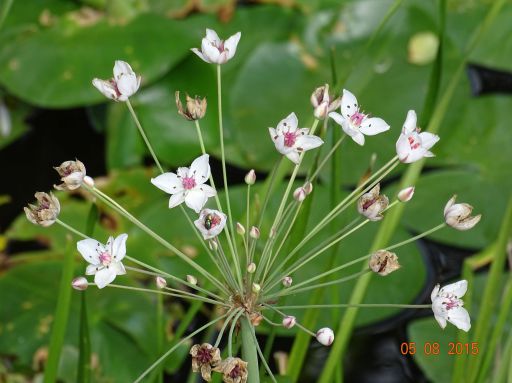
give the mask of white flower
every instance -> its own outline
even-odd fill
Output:
[[[121,234],[115,238],[109,237],[106,246],[91,238],[77,242],[77,249],[85,260],[91,264],[86,267],[86,275],[94,275],[94,281],[99,289],[103,288],[112,282],[116,276],[126,274],[126,270],[121,262],[126,254],[126,246],[127,234]]]
[[[348,90],[344,89],[341,101],[341,114],[334,112],[329,113],[329,116],[342,127],[343,131],[353,139],[358,145],[364,145],[365,139],[364,135],[375,135],[383,132],[389,130],[390,127],[383,119],[375,117],[368,117],[368,115],[360,112],[358,103],[356,97]]]
[[[140,85],[141,77],[136,75],[129,64],[123,61],[117,60],[116,59],[113,71],[114,77],[108,80],[103,80],[96,78],[93,79],[92,83],[102,94],[111,99],[117,101],[127,101],[129,97],[136,93]]]
[[[436,285],[431,294],[432,308],[436,320],[443,329],[445,328],[448,321],[460,329],[467,332],[471,327],[469,314],[466,309],[463,308],[463,302],[460,298],[467,292],[467,280],[462,280],[444,287],[440,289],[440,284]]]
[[[329,93],[329,84],[324,84],[326,85],[316,88],[312,94],[310,99],[314,110],[314,116],[318,119],[322,120],[326,118],[329,112],[333,111],[339,107],[342,99],[338,98],[334,99]]]
[[[334,339],[334,332],[329,328],[321,328],[321,329],[317,331],[316,336],[317,341],[320,343],[325,346],[329,346],[333,343]]]
[[[184,167],[178,167],[177,174],[168,172],[151,179],[151,183],[165,192],[171,195],[169,202],[169,209],[177,206],[183,202],[197,213],[199,213],[207,201],[208,198],[216,195],[215,189],[204,183],[210,178],[209,154],[204,154],[193,161],[190,168]]]
[[[396,143],[396,150],[400,161],[406,163],[411,163],[419,160],[424,157],[432,157],[435,155],[429,151],[440,139],[437,135],[427,132],[420,133],[420,129],[416,127],[417,121],[417,117],[414,110],[409,110],[399,138]]]
[[[479,222],[481,218],[481,214],[475,216],[471,216],[471,214],[473,207],[467,203],[463,203],[455,204],[456,196],[455,194],[447,203],[445,206],[444,211],[445,222],[450,226],[458,230],[463,231],[468,230],[472,228]]]
[[[225,226],[227,218],[225,214],[217,210],[207,209],[203,209],[200,214],[199,218],[194,222],[195,226],[199,229],[205,240],[213,238],[219,235]]]
[[[233,58],[236,52],[237,46],[241,36],[241,32],[238,32],[230,37],[225,41],[220,39],[215,31],[210,29],[206,29],[206,37],[202,39],[201,50],[194,48],[190,49],[204,61],[208,63],[223,64],[232,58]]]
[[[293,163],[298,164],[300,157],[300,153],[321,146],[324,142],[318,137],[313,135],[309,135],[309,128],[304,128],[298,129],[298,121],[295,113],[291,113],[288,117],[280,121],[276,128],[269,128],[269,132],[277,150],[282,154],[289,158]]]

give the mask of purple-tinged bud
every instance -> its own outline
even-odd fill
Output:
[[[254,169],[251,169],[246,175],[244,179],[246,184],[248,185],[252,185],[255,183],[256,179],[256,175]]]
[[[156,284],[159,289],[163,289],[167,286],[167,282],[163,277],[159,276],[158,275],[155,279]]]
[[[415,187],[414,186],[410,186],[401,190],[397,195],[397,198],[402,202],[407,202],[411,200],[413,196],[415,191]]]
[[[304,201],[307,195],[306,191],[305,191],[304,187],[300,187],[294,190],[293,197],[296,201],[300,202]]]
[[[241,223],[237,222],[236,225],[236,230],[239,235],[244,235],[246,230],[245,229],[245,228]]]
[[[73,289],[77,290],[82,291],[86,290],[88,287],[88,282],[86,278],[82,276],[78,277],[73,279],[71,284],[73,288]]]
[[[329,328],[321,328],[321,329],[317,331],[316,336],[317,341],[320,343],[325,346],[329,346],[333,343],[334,339],[334,332]]]
[[[293,279],[289,276],[287,276],[283,278],[282,283],[284,287],[290,287],[292,285],[293,281]]]
[[[313,184],[309,181],[304,184],[303,188],[306,194],[309,195],[313,190]]]
[[[282,323],[283,327],[290,329],[295,326],[296,322],[296,317],[292,316],[287,316],[283,318]]]
[[[251,238],[256,239],[258,239],[260,236],[260,231],[257,227],[253,226],[252,226],[249,234]]]

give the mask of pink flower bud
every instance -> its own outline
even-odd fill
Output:
[[[260,231],[257,227],[253,226],[252,226],[249,234],[251,238],[256,239],[258,239],[260,236]]]
[[[304,201],[307,195],[306,191],[305,191],[304,187],[300,187],[294,190],[293,196],[296,201],[300,202]]]
[[[197,285],[197,278],[192,275],[187,275],[186,278],[188,282],[189,283],[193,285]]]
[[[289,329],[295,326],[296,322],[296,318],[293,316],[287,316],[283,318],[282,323],[283,327]]]
[[[309,195],[313,190],[313,184],[309,181],[304,184],[303,188],[306,194]]]
[[[236,225],[236,230],[239,235],[244,235],[246,230],[245,229],[245,228],[241,223],[237,222]]]
[[[88,288],[88,282],[86,278],[82,276],[79,276],[81,277],[74,278],[71,283],[73,288],[76,290],[84,291],[85,290]]]
[[[289,276],[287,276],[283,278],[282,283],[284,287],[289,287],[291,286],[293,281],[291,277]]]
[[[88,186],[92,188],[93,186],[94,188],[95,183],[93,179],[89,176],[85,176],[83,179],[83,183]]]
[[[161,276],[157,276],[155,279],[156,284],[159,289],[164,289],[167,285],[167,284],[166,280],[162,277]]]
[[[246,184],[248,185],[252,185],[255,183],[256,179],[256,175],[254,169],[251,169],[246,175],[244,179]]]
[[[407,202],[411,200],[413,196],[415,191],[415,187],[414,186],[410,186],[401,190],[397,195],[397,198],[402,202]]]
[[[329,346],[333,343],[334,339],[334,335],[333,331],[329,328],[321,328],[321,329],[317,331],[316,336],[317,341],[323,345],[325,346]]]

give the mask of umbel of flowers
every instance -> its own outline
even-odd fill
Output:
[[[130,240],[125,232],[110,237],[104,242],[88,237],[59,219],[60,203],[54,194],[36,193],[37,202],[25,208],[26,216],[32,223],[46,227],[56,223],[82,238],[77,242],[77,251],[87,263],[83,274],[73,280],[72,287],[84,291],[91,284],[101,289],[108,287],[131,289],[129,285],[120,285],[128,272],[154,276],[154,288],[136,289],[180,299],[195,300],[217,306],[216,317],[178,342],[143,372],[134,382],[139,382],[181,345],[212,325],[221,324],[214,344],[204,343],[192,345],[190,352],[192,370],[209,382],[215,372],[227,383],[259,382],[259,361],[272,380],[276,381],[259,345],[255,329],[262,322],[288,329],[296,328],[309,334],[325,347],[336,341],[334,332],[327,326],[314,331],[303,326],[291,312],[310,306],[284,306],[279,303],[284,297],[325,286],[323,280],[358,262],[367,264],[366,272],[385,276],[400,271],[399,257],[392,250],[448,226],[458,230],[468,230],[477,224],[481,216],[471,216],[472,207],[465,203],[455,204],[455,195],[446,205],[439,225],[408,240],[360,257],[348,263],[337,266],[320,275],[314,275],[307,279],[297,280],[296,272],[368,223],[376,224],[397,204],[411,201],[415,191],[414,187],[407,187],[391,198],[381,193],[380,182],[400,163],[411,163],[433,155],[431,149],[440,138],[436,135],[418,130],[415,111],[409,110],[396,142],[396,155],[380,169],[369,176],[344,199],[338,203],[288,252],[283,252],[304,201],[313,193],[317,176],[346,135],[359,145],[364,145],[366,138],[389,131],[391,126],[382,118],[372,117],[361,111],[356,97],[345,88],[338,98],[330,94],[328,85],[317,88],[310,97],[313,109],[314,124],[304,127],[292,111],[268,131],[277,152],[291,162],[294,167],[277,209],[272,211],[264,204],[258,216],[251,216],[251,203],[254,199],[255,171],[251,169],[244,178],[247,186],[246,211],[245,217],[235,217],[231,210],[224,152],[221,82],[221,65],[234,58],[241,34],[237,33],[223,42],[214,31],[208,29],[199,49],[192,49],[205,63],[217,65],[219,133],[221,140],[221,156],[223,183],[226,198],[221,201],[211,175],[209,159],[203,140],[200,121],[207,111],[207,99],[187,96],[185,107],[176,92],[176,103],[179,114],[195,125],[201,154],[188,166],[164,171],[129,100],[139,89],[141,79],[125,61],[115,61],[114,76],[111,80],[93,80],[93,85],[108,98],[126,104],[160,173],[147,181],[162,191],[162,206],[183,211],[184,219],[203,242],[204,251],[200,256],[209,257],[216,270],[207,270],[190,258],[169,241],[157,234],[107,194],[100,190],[86,173],[86,166],[78,160],[65,162],[56,168],[62,183],[55,189],[71,192],[80,189],[120,214],[195,270],[195,275],[177,275],[144,263],[130,255]],[[430,308],[443,329],[449,322],[465,332],[470,330],[470,318],[461,298],[466,293],[467,281],[459,281],[443,287],[436,285],[431,294],[431,303],[422,305],[395,305],[415,309]],[[324,143],[321,137],[331,119],[340,126],[344,135],[320,161],[313,165],[305,182],[293,190],[304,157],[308,151],[318,150]],[[311,250],[304,246],[350,206],[360,214],[355,228],[344,228]],[[327,284],[340,284],[360,277],[362,272],[339,278],[331,278]],[[238,333],[242,339],[242,356],[233,351],[233,339]],[[265,213],[272,219],[269,229],[259,226]],[[335,309],[350,306],[345,304],[327,304],[322,307]],[[271,321],[269,313],[283,318],[277,323]],[[357,306],[378,308],[380,303]],[[324,125],[319,134],[317,130],[320,120]],[[222,341],[227,352],[223,358]],[[171,197],[165,203],[165,193]]]

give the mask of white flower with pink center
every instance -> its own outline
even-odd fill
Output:
[[[97,78],[93,79],[92,84],[105,96],[116,101],[127,101],[129,97],[136,93],[140,86],[141,77],[136,75],[129,64],[120,60],[116,60],[113,71],[114,77],[108,80],[102,80]]]
[[[127,273],[121,261],[126,256],[126,246],[127,234],[122,234],[115,238],[110,237],[105,245],[95,240],[90,238],[77,242],[77,249],[85,260],[91,264],[86,267],[86,275],[94,275],[94,282],[100,289],[108,285],[115,279],[117,275],[122,275]]]
[[[440,288],[440,284],[436,285],[431,294],[432,308],[436,320],[443,329],[446,327],[447,321],[453,324],[460,329],[467,332],[471,327],[469,314],[465,308],[463,308],[463,302],[460,298],[466,293],[468,285],[466,280],[463,280]]]
[[[434,157],[433,153],[429,151],[440,139],[437,135],[427,132],[420,132],[420,130],[417,126],[417,117],[414,110],[409,110],[403,126],[401,134],[396,144],[396,150],[400,161],[406,163],[411,163],[419,160],[424,157]]]
[[[217,210],[207,209],[203,209],[200,214],[199,218],[194,222],[195,226],[199,229],[205,240],[213,238],[219,235],[222,231],[226,224],[227,216],[223,213]]]
[[[206,29],[206,37],[202,39],[201,50],[194,48],[190,49],[204,61],[208,63],[223,64],[234,57],[241,36],[241,32],[238,32],[230,37],[225,41],[220,39],[216,32],[210,29]]]
[[[372,136],[383,132],[389,130],[390,127],[383,119],[375,117],[370,117],[366,114],[360,112],[358,103],[356,97],[348,90],[344,89],[341,101],[341,114],[334,112],[329,113],[329,116],[342,127],[343,131],[349,136],[358,144],[362,146],[365,142],[365,135]]]
[[[216,195],[216,191],[210,186],[206,184],[210,176],[209,155],[205,154],[193,160],[190,168],[184,167],[178,168],[176,174],[170,172],[164,173],[156,177],[151,179],[151,183],[165,192],[171,195],[169,202],[169,209],[177,206],[183,202],[197,213],[199,213],[209,198]]]
[[[302,152],[319,147],[323,144],[323,140],[316,136],[309,134],[310,129],[306,128],[298,129],[298,120],[294,112],[278,123],[277,128],[269,128],[269,132],[277,150],[297,165],[299,163],[300,155]]]

